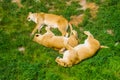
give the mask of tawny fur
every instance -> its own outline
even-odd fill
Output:
[[[71,16],[71,21],[70,19],[69,23],[76,26],[77,28],[79,24],[83,22],[84,16],[84,14],[81,14],[77,16]]]
[[[36,34],[34,37],[33,41],[37,42],[38,43],[47,47],[53,48],[59,50],[64,50],[65,48],[65,44],[68,44],[72,46],[73,47],[77,45],[78,43],[77,32],[73,30],[73,32],[72,30],[73,34],[71,34],[71,36],[67,38],[68,37],[60,36],[56,36],[46,27],[47,32],[42,35],[40,34]]]
[[[90,13],[92,18],[95,18],[98,11],[98,7],[99,9],[98,5],[97,5],[93,2],[86,2],[86,0],[80,0],[80,5],[83,7],[81,9],[83,10],[90,9]]]
[[[69,25],[72,32],[72,27],[70,23],[68,23],[68,21],[63,17],[58,15],[52,14],[42,13],[44,12],[38,13],[32,13],[30,12],[27,18],[29,20],[27,21],[32,21],[36,23],[37,24],[35,28],[33,30],[31,34],[32,35],[38,30],[39,33],[41,29],[44,25],[48,25],[46,26],[53,28],[58,28],[58,29],[62,34],[62,36],[67,36],[68,35],[67,30]]]
[[[91,19],[92,19],[96,18],[99,6],[98,8],[98,5],[94,4],[96,3],[90,2],[86,2],[86,0],[78,0],[80,5],[83,7],[81,9],[83,10],[90,9],[90,11]],[[77,16],[76,15],[72,16],[71,15],[71,19],[69,23],[76,26],[77,28],[78,26],[78,25],[82,23],[84,19],[85,15],[86,14],[81,14]]]
[[[21,4],[21,0],[12,0],[12,3],[16,3],[20,9],[21,8],[24,6]]]
[[[98,40],[95,39],[92,34],[88,31],[84,31],[84,33],[88,36],[84,43],[85,44],[80,44],[75,47],[74,48],[67,44],[66,43],[66,48],[69,50],[66,50],[63,54],[63,58],[61,58],[57,57],[55,61],[60,65],[66,67],[70,67],[75,64],[76,64],[85,59],[93,56],[93,54],[94,56],[96,52],[101,48],[107,48],[105,46],[101,46]]]

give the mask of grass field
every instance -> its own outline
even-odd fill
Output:
[[[82,29],[84,30],[88,30],[93,34],[95,38],[99,40],[102,45],[105,45],[110,47],[107,49],[103,49],[99,50],[95,56],[91,58],[85,60],[74,66],[69,68],[65,68],[58,65],[55,61],[56,57],[59,56],[63,56],[56,51],[50,48],[45,47],[34,42],[30,36],[31,31],[32,31],[36,24],[32,22],[28,22],[26,19],[29,12],[41,12],[52,13],[64,16],[66,19],[70,20],[70,16],[83,13],[89,14],[89,10],[84,12],[76,8],[81,7],[77,2],[72,2],[72,4],[70,5],[66,5],[67,0],[22,0],[22,4],[24,5],[24,8],[20,8],[15,4],[10,2],[10,0],[0,0],[0,80],[120,80],[120,0],[89,0],[87,1],[94,2],[99,5],[99,11],[96,18],[94,19],[90,19],[90,16],[86,16],[85,20],[81,25]],[[83,31],[80,31],[80,29],[74,26],[73,29],[77,30],[80,42],[81,44],[87,36],[83,34]],[[58,30],[54,30],[55,34],[60,34],[56,31]],[[53,7],[54,5],[54,10],[49,10]],[[41,2],[36,2],[36,1],[40,1]],[[24,50],[19,50],[22,49]]]

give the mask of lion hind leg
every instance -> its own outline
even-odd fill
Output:
[[[94,38],[92,34],[88,31],[84,31],[84,35],[85,34],[89,37]]]
[[[61,33],[62,35],[63,36],[68,37],[67,28],[66,27],[62,25],[57,25],[59,26],[58,29]]]

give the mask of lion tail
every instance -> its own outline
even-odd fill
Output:
[[[101,45],[100,48],[108,48],[110,47],[106,46]]]

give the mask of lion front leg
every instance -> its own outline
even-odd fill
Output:
[[[58,57],[57,57],[55,61],[61,66],[66,67],[67,67],[66,64],[62,58]]]
[[[31,36],[33,36],[37,30],[38,28],[38,26],[36,26],[33,30],[31,34]]]
[[[33,30],[31,34],[32,37],[38,29],[39,30],[41,29],[41,24],[37,24],[35,28]],[[39,32],[39,31],[38,31],[38,32]]]
[[[72,65],[72,64],[65,61],[64,59],[57,57],[55,61],[61,66],[66,67],[71,67]]]
[[[38,27],[38,32],[39,34],[41,30],[44,25],[40,25],[42,26]]]

